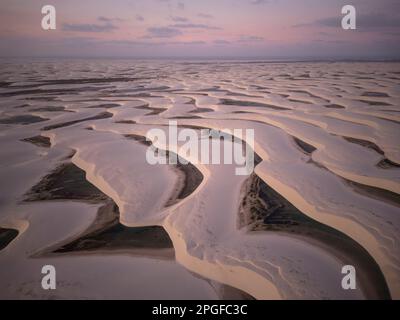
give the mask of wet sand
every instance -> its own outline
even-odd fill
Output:
[[[288,201],[259,178],[256,174],[252,174],[243,187],[242,192],[244,196],[241,203],[239,211],[239,228],[246,228],[251,232],[274,232],[285,233],[311,243],[332,253],[345,263],[356,266],[357,270],[358,282],[363,288],[368,299],[390,299],[390,294],[385,280],[379,267],[374,260],[363,247],[344,234],[326,225],[320,223],[306,216]]]
[[[0,227],[0,250],[2,250],[8,246],[14,238],[16,238],[19,232],[16,230],[15,229],[3,228]]]
[[[133,253],[135,251],[145,256],[148,248],[150,256],[157,256],[173,258],[174,255],[171,241],[163,228],[158,226],[140,227],[126,227],[119,223],[119,211],[117,205],[107,196],[86,180],[86,173],[75,165],[68,162],[61,165],[45,177],[28,192],[24,201],[29,202],[39,201],[72,200],[101,204],[98,210],[97,217],[91,226],[80,235],[61,244],[55,245],[36,255],[39,256],[51,252],[56,253],[93,252],[110,251],[118,253],[125,252]],[[162,251],[157,252],[158,248]]]
[[[174,193],[167,202],[166,206],[170,206],[175,204],[179,202],[180,200],[184,199],[194,192],[201,183],[204,178],[201,172],[192,164],[190,162],[186,164],[182,164],[179,156],[178,159],[178,163],[173,166],[179,178]]]
[[[283,110],[281,111],[290,110],[289,108],[280,107],[268,104],[255,102],[251,101],[241,101],[229,99],[221,99],[221,104],[231,106],[237,106],[252,107],[256,107],[267,108],[275,110]]]
[[[50,119],[48,119],[37,116],[31,115],[16,115],[18,116],[13,116],[4,118],[0,118],[0,124],[16,124],[27,125],[48,120]]]
[[[42,130],[47,131],[55,129],[69,126],[83,122],[93,120],[97,120],[111,118],[112,116],[112,114],[108,112],[103,112],[99,114],[98,115],[81,119],[72,121],[69,121],[57,124],[47,126],[42,128]]]
[[[30,138],[26,138],[21,140],[22,141],[28,142],[40,147],[50,148],[51,146],[50,138],[39,135]]]
[[[108,197],[97,188],[88,182],[85,177],[86,173],[72,163],[67,162],[60,165],[50,173],[44,177],[43,177],[41,181],[32,187],[30,191],[26,195],[24,201],[29,202],[35,201],[56,200],[72,200],[87,201],[93,203],[100,203],[108,200]]]
[[[120,253],[124,252],[132,254],[136,253],[140,255],[173,259],[174,257],[174,252],[171,240],[163,228],[158,226],[148,227],[126,227],[119,223],[119,214],[118,207],[110,198],[106,204],[99,208],[96,220],[90,227],[79,236],[63,244],[58,245],[52,252],[56,254],[65,253],[91,252],[96,253],[106,252],[111,253]]]

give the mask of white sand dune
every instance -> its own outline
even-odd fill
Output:
[[[62,291],[54,293],[56,298],[155,298],[218,298],[205,278],[232,286],[260,299],[361,299],[377,295],[373,292],[387,285],[392,298],[400,299],[400,151],[398,140],[400,130],[399,103],[400,89],[398,75],[400,64],[388,63],[217,63],[139,62],[111,60],[102,64],[76,61],[52,63],[53,74],[46,74],[46,63],[8,64],[2,80],[10,84],[0,89],[0,138],[2,144],[0,178],[9,184],[1,183],[0,227],[13,226],[19,229],[17,221],[24,221],[21,234],[0,252],[0,263],[6,267],[0,274],[0,287],[7,287],[1,297],[49,298],[35,283],[41,276],[32,271],[44,262],[57,265],[64,284]],[[287,232],[253,231],[237,227],[242,187],[248,177],[234,175],[235,165],[196,164],[204,179],[193,193],[171,206],[165,206],[180,182],[175,169],[168,165],[149,165],[145,158],[147,146],[124,135],[145,136],[149,129],[158,128],[168,133],[168,121],[175,118],[181,128],[194,126],[218,129],[255,129],[254,151],[262,158],[254,173],[307,216],[341,232],[362,246],[379,267],[385,281],[367,287],[359,282],[356,290],[343,290],[341,269],[345,263],[340,246],[331,251],[312,237],[293,235]],[[93,222],[98,205],[66,202],[21,203],[23,196],[38,180],[57,166],[72,150],[76,151],[70,161],[86,172],[86,179],[113,199],[120,209],[120,223],[130,227],[158,225],[164,227],[172,241],[177,262],[105,253],[36,257],[32,255],[80,233]],[[39,135],[50,138],[51,148],[39,147],[20,140]],[[30,115],[50,120],[28,124],[13,124],[20,115]],[[102,292],[111,282],[120,289],[118,296]],[[165,145],[153,140],[155,147],[165,150],[183,145]],[[302,150],[293,138],[306,143],[311,150]],[[90,276],[77,270],[84,266],[94,270]],[[49,106],[64,107],[66,111],[42,109]],[[10,278],[7,271],[12,265],[17,266]],[[108,270],[117,270],[127,282]],[[159,292],[152,288],[160,283],[162,288]],[[121,77],[128,69],[133,75]],[[195,164],[195,159],[179,154]],[[182,285],[173,288],[174,279]],[[28,80],[25,73],[33,75]]]

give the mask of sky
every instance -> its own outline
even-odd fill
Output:
[[[110,57],[133,58],[260,58],[276,59],[325,58],[400,58],[400,0],[325,0],[159,0],[0,0],[0,57]],[[357,30],[345,30],[341,29],[342,7],[348,4],[354,5],[357,13]],[[56,9],[56,30],[43,30],[41,26],[42,15],[41,8],[45,5],[53,5]]]

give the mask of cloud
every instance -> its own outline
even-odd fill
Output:
[[[400,27],[400,19],[399,17],[391,16],[384,14],[369,14],[367,15],[361,15],[357,17],[357,27],[364,28],[396,28]]]
[[[265,4],[269,2],[269,0],[252,0],[250,3],[254,5],[256,5]]]
[[[148,35],[145,36],[145,38],[171,38],[182,34],[183,33],[179,30],[174,28],[168,27],[151,27],[147,29]]]
[[[191,45],[203,45],[207,43],[204,41],[154,41],[156,42],[150,41],[126,40],[110,40],[108,41],[102,41],[98,43],[103,44],[111,45],[130,46],[135,46],[150,47],[159,46],[178,45],[182,45],[186,46]]]
[[[189,20],[187,18],[178,16],[170,16],[170,19],[175,22],[188,22]]]
[[[350,41],[342,40],[335,40],[319,39],[314,39],[316,40],[312,40],[312,42],[319,43],[336,44],[348,44],[352,43]]]
[[[116,18],[110,18],[103,16],[99,16],[98,19],[98,21],[105,22],[109,22],[107,23],[114,22],[122,22],[123,20],[124,19]]]
[[[363,31],[364,30],[371,31],[375,31],[372,29],[391,28],[400,28],[400,21],[399,17],[392,16],[385,14],[379,13],[377,14],[366,14],[357,16],[357,30]],[[329,17],[312,21],[314,22],[293,25],[292,27],[305,27],[314,26],[336,28],[340,28],[341,26],[342,15],[335,17]]]
[[[198,13],[197,16],[203,18],[210,19],[214,18],[213,15],[204,13]]]
[[[136,20],[139,21],[144,21],[145,20],[143,16],[139,14],[138,13],[135,17]]]
[[[214,40],[213,43],[219,45],[223,45],[230,44],[231,42],[226,40],[220,39],[216,39],[218,40]]]
[[[254,36],[242,35],[238,40],[238,42],[259,42],[264,40],[264,38],[258,36]]]
[[[100,32],[98,33],[105,32],[110,32],[119,28],[110,23],[104,24],[72,24],[64,23],[62,26],[62,30],[66,31],[79,32],[95,32],[93,33]]]
[[[223,39],[218,39],[213,41],[214,44],[219,45],[231,45],[238,44],[242,46],[243,46],[244,43],[248,43],[249,44],[263,41],[265,39],[264,38],[256,36],[241,35],[238,39],[231,41],[230,41]]]
[[[173,28],[184,29],[198,29],[215,30],[221,30],[221,28],[219,27],[211,26],[204,24],[185,23],[177,23],[169,26]]]

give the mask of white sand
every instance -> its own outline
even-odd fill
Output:
[[[0,179],[9,183],[1,183],[0,226],[10,225],[14,221],[25,221],[25,232],[0,253],[0,263],[8,267],[0,271],[0,286],[3,297],[50,297],[36,287],[40,273],[34,271],[45,261],[29,258],[31,253],[76,234],[92,221],[95,208],[83,204],[69,203],[22,205],[18,203],[24,193],[73,149],[77,151],[72,161],[86,172],[87,179],[112,198],[120,208],[122,223],[128,226],[162,225],[173,240],[177,262],[198,275],[239,288],[259,299],[302,298],[352,299],[365,297],[363,290],[345,291],[340,288],[342,262],[335,255],[305,240],[274,232],[248,233],[236,228],[241,186],[245,178],[234,175],[234,165],[198,165],[205,179],[192,195],[172,207],[164,208],[177,180],[176,173],[168,166],[149,166],[145,160],[146,145],[124,138],[123,134],[145,135],[153,127],[165,128],[169,117],[194,115],[195,106],[187,103],[194,99],[198,108],[208,108],[216,111],[195,114],[203,119],[179,119],[178,124],[204,126],[217,129],[250,128],[255,129],[255,150],[263,160],[255,169],[258,175],[305,214],[346,234],[365,248],[381,268],[393,298],[400,298],[400,209],[395,205],[359,194],[343,182],[342,178],[400,194],[400,168],[382,169],[376,164],[385,158],[373,150],[344,140],[341,135],[373,142],[383,150],[387,159],[400,164],[399,138],[400,128],[399,100],[400,94],[398,83],[390,72],[400,69],[400,64],[233,64],[217,73],[213,64],[191,65],[171,63],[144,62],[137,65],[160,78],[126,82],[100,84],[97,91],[84,90],[77,94],[57,95],[58,101],[23,100],[24,96],[0,98],[1,117],[19,114],[30,108],[44,106],[63,106],[75,112],[34,112],[37,116],[48,117],[49,121],[26,126],[0,125],[1,156]],[[195,277],[174,262],[127,256],[101,254],[94,256],[64,256],[45,259],[56,265],[64,285],[54,297],[207,298],[217,297],[208,283]],[[132,66],[133,62],[108,62],[107,68],[88,62],[81,65],[78,61],[62,67],[55,65],[55,73],[46,77],[62,78],[97,77],[96,69],[106,78]],[[86,122],[41,133],[51,138],[52,149],[41,148],[17,140],[38,135],[44,126],[95,116],[103,110],[84,107],[108,103],[120,103],[121,107],[109,109],[113,118]],[[243,105],[221,105],[219,99],[256,102],[291,109],[287,111]],[[292,135],[317,148],[311,156],[306,155],[293,143]],[[24,81],[17,72],[34,69],[44,74],[43,64],[27,65],[17,69],[8,80]],[[151,90],[145,91],[159,97],[131,97],[141,91],[128,92],[142,85]],[[151,111],[135,108],[144,104],[167,110],[157,115],[145,115]],[[94,84],[46,85],[42,89],[90,87]],[[364,97],[365,92],[386,92],[391,97]],[[356,78],[355,74],[367,70],[372,80]],[[183,92],[170,92],[153,89],[164,85]],[[371,105],[356,100],[380,101],[389,105]],[[81,268],[94,269],[90,275],[77,272]],[[342,105],[344,109],[325,108],[331,104]],[[13,108],[25,102],[31,103],[31,107]],[[121,121],[132,120],[138,124],[116,124]],[[93,70],[93,74],[79,71],[83,67]],[[1,88],[0,92],[12,92],[13,88]],[[286,79],[282,74],[288,74],[297,80]],[[311,79],[300,77],[308,71]],[[113,282],[116,290],[106,290]],[[209,90],[217,85],[221,91]],[[195,70],[199,75],[186,74]],[[249,111],[245,115],[234,111]]]

